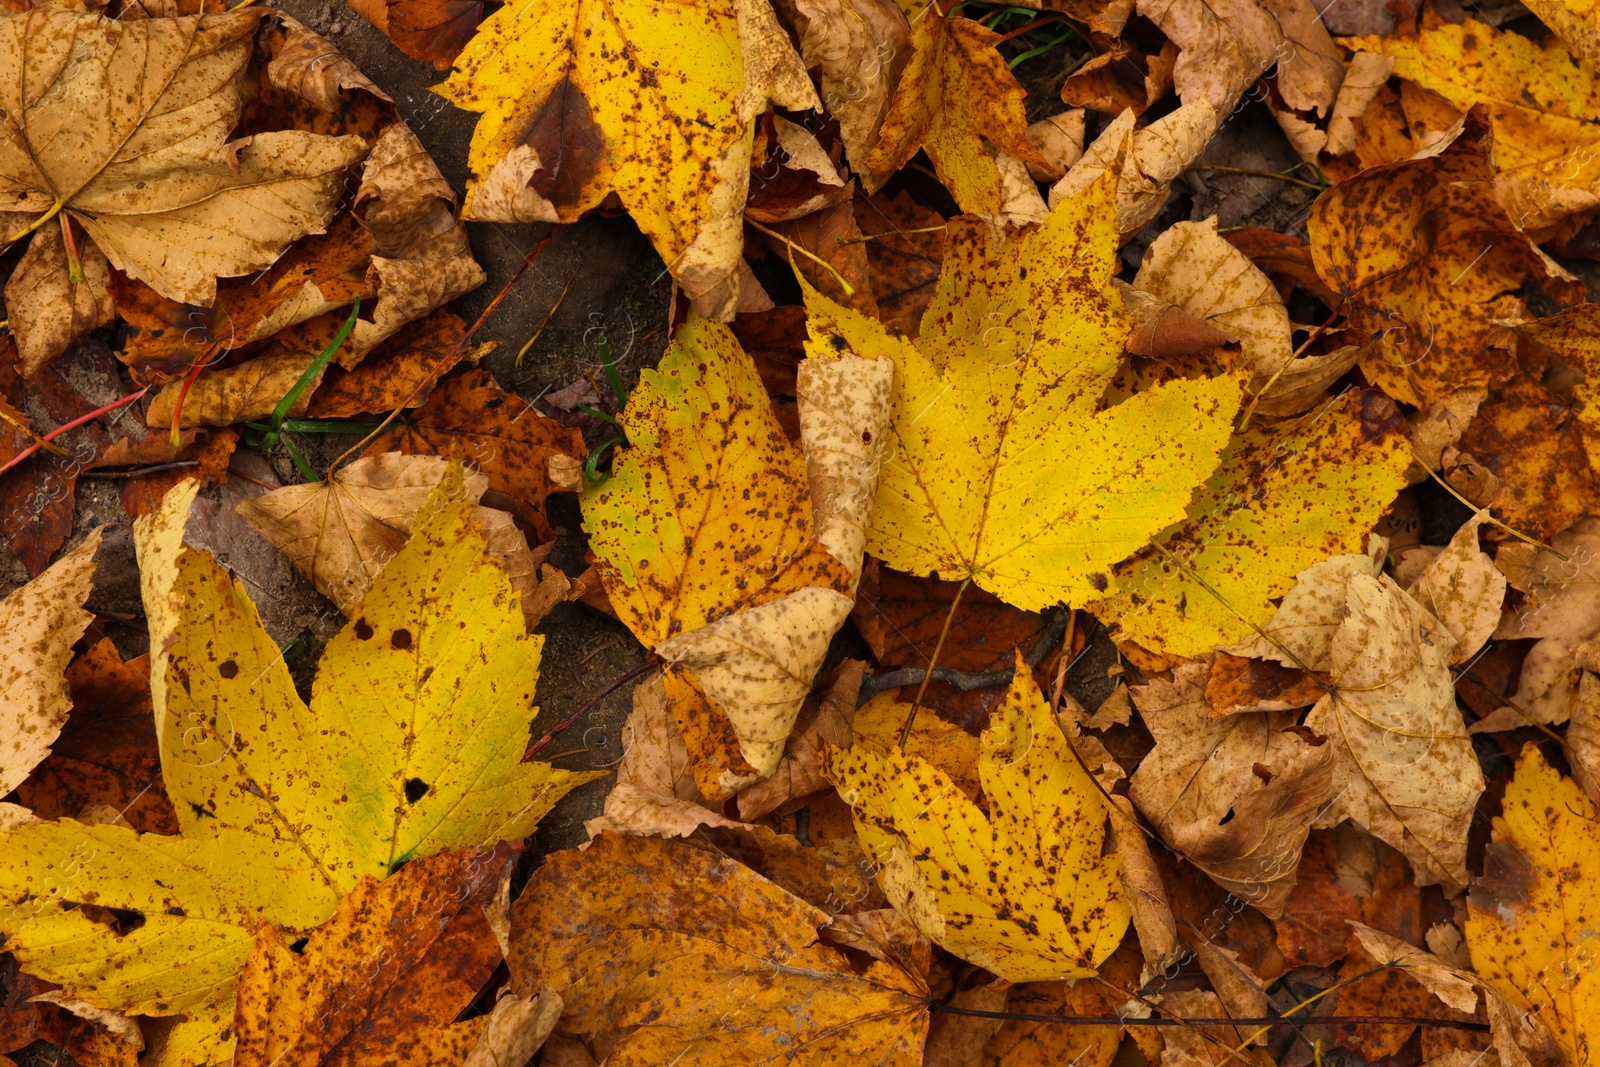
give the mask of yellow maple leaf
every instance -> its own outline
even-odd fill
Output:
[[[944,16],[931,5],[913,21],[911,40],[914,51],[896,87],[877,142],[865,164],[870,191],[875,191],[922,148],[964,212],[1000,214],[1005,201],[1000,170],[984,139],[1017,160],[1045,166],[1043,158],[1028,137],[1023,90],[995,47],[1001,36],[968,18]]]
[[[100,1007],[147,1014],[204,1013],[229,1001],[261,920],[299,932],[321,923],[364,875],[383,879],[413,857],[526,836],[560,795],[594,777],[521,762],[543,638],[526,635],[516,596],[472,521],[459,465],[453,467],[417,521],[411,538],[375,580],[358,616],[327,644],[309,707],[299,699],[281,651],[264,630],[241,584],[181,538],[198,483],[184,481],[135,530],[152,651],[151,689],[166,790],[176,808],[182,837],[140,835],[124,826],[41,821],[12,830],[3,840],[8,861],[0,872],[0,929],[25,969]],[[83,913],[86,903],[138,912],[143,924],[121,935]],[[225,1037],[214,1029],[202,1049],[221,1055]]]
[[[927,761],[892,749],[884,756],[862,748],[826,750],[823,772],[853,809],[858,838],[877,868],[879,884],[890,901],[936,944],[1013,982],[1090,977],[1120,942],[1132,916],[1119,877],[1116,855],[1102,855],[1107,811],[1095,785],[1071,752],[1026,664],[1018,657],[1014,682],[981,738],[978,773],[989,814],[962,793],[957,783]]]
[[[1300,571],[1332,555],[1360,551],[1369,529],[1405,486],[1412,455],[1399,420],[1367,416],[1369,402],[1392,407],[1376,392],[1348,394],[1284,427],[1250,429],[1229,444],[1215,473],[1189,504],[1186,520],[1156,537],[1154,544],[1113,570],[1119,593],[1086,606],[1143,647],[1192,658],[1252,635],[1277,610],[1271,601],[1288,591]]]
[[[1525,747],[1504,796],[1502,816],[1495,818],[1483,876],[1472,881],[1465,932],[1473,967],[1488,985],[1547,1027],[1572,1064],[1584,1067],[1595,1062],[1594,1048],[1600,1039],[1600,967],[1596,967],[1594,928],[1600,909],[1593,892],[1600,872],[1600,809],[1573,781],[1552,768],[1531,743]]]
[[[679,331],[656,371],[644,371],[620,419],[631,444],[616,456],[612,478],[582,495],[586,531],[617,617],[670,664],[667,693],[696,764],[696,780],[706,797],[721,798],[755,773],[771,773],[833,635],[849,614],[860,569],[866,514],[875,485],[874,452],[888,414],[890,363],[830,350],[803,361],[797,375],[803,450],[788,441],[754,364],[725,325],[695,318]]]
[[[1502,180],[1496,194],[1520,228],[1539,228],[1600,204],[1600,82],[1591,63],[1579,61],[1554,37],[1539,45],[1513,32],[1503,32],[1469,17],[1462,25],[1443,23],[1410,35],[1355,37],[1338,42],[1354,50],[1393,57],[1395,76],[1438,95],[1462,113],[1476,105],[1485,106],[1495,134],[1494,166]],[[1542,8],[1559,9],[1559,3],[1548,2]]]
[[[1036,232],[1016,240],[1002,238],[980,219],[956,219],[948,225],[940,283],[914,343],[890,335],[881,324],[807,290],[809,349],[883,353],[895,363],[893,415],[868,536],[867,551],[899,571],[970,581],[1016,606],[1036,611],[1059,601],[1082,604],[1111,590],[1111,568],[1182,517],[1192,495],[1215,468],[1241,397],[1242,375],[1163,383],[1106,408],[1100,404],[1120,362],[1128,325],[1111,277],[1116,263],[1116,175],[1109,172],[1078,196],[1060,203]]]
[[[481,113],[467,160],[476,178],[463,209],[465,217],[489,222],[573,221],[614,192],[702,310],[731,312],[736,299],[743,203],[748,183],[754,118],[769,98],[791,109],[821,108],[814,89],[765,0],[716,0],[692,5],[645,0],[517,0],[489,16],[457,59],[454,74],[434,90],[463,109]]]

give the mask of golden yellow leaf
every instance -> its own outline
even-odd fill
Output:
[[[617,617],[692,683],[678,681],[677,703],[709,700],[725,712],[749,769],[771,773],[832,636],[850,613],[875,477],[873,444],[883,438],[889,395],[890,363],[832,351],[807,358],[798,370],[802,452],[791,444],[776,418],[754,363],[725,326],[699,318],[684,325],[656,371],[645,371],[621,418],[631,446],[618,454],[610,480],[582,495],[586,529]],[[701,782],[707,796],[720,796],[734,784],[720,772]],[[749,774],[728,762],[727,774]]]
[[[1533,0],[1527,6],[1537,17],[1568,45],[1573,55],[1592,61],[1600,57],[1600,11],[1591,0]]]
[[[513,590],[470,518],[459,466],[453,468],[423,510],[408,542],[375,580],[359,616],[328,643],[309,707],[300,701],[280,650],[262,629],[243,587],[205,554],[181,543],[197,483],[187,479],[135,527],[145,605],[151,628],[152,694],[166,790],[177,810],[181,837],[141,836],[126,827],[40,822],[14,829],[3,839],[8,861],[0,875],[0,927],[25,969],[98,1006],[148,1014],[209,1013],[228,1003],[261,919],[294,933],[320,924],[365,874],[382,880],[411,858],[525,836],[564,792],[593,777],[520,762],[543,638],[526,635]],[[144,924],[122,935],[84,914],[82,903],[139,912]],[[213,1029],[194,1044],[222,1056],[227,1034]]]
[[[1404,486],[1411,455],[1389,401],[1370,391],[1350,394],[1291,424],[1277,428],[1253,427],[1230,442],[1215,473],[1190,503],[1185,521],[1155,537],[1155,545],[1112,571],[1118,594],[1087,605],[1106,622],[1116,621],[1129,638],[1149,648],[1191,658],[1248,636],[1274,616],[1272,600],[1288,591],[1298,572],[1331,554],[1359,550],[1370,528]]]
[[[511,990],[521,995],[548,990],[563,999],[562,1032],[592,1035],[626,1027],[605,1062],[612,1067],[665,1064],[784,1062],[813,1067],[854,1062],[903,1067],[920,1066],[927,1027],[926,941],[901,961],[874,961],[861,973],[841,951],[819,942],[817,932],[831,917],[728,858],[684,842],[604,833],[585,849],[557,852],[536,872],[512,909]]]
[[[116,19],[53,5],[0,19],[0,68],[7,72],[3,92],[9,124],[27,134],[0,143],[0,176],[13,198],[7,209],[41,216],[64,207],[115,267],[171,299],[209,307],[215,298],[217,277],[244,274],[270,265],[292,240],[323,229],[337,205],[345,169],[365,156],[369,145],[359,136],[330,137],[291,129],[227,141],[243,107],[243,75],[262,10],[248,10],[174,18]],[[32,87],[51,83],[50,93]]]
[[[869,192],[874,192],[921,149],[926,151],[938,175],[965,213],[1000,214],[1005,201],[1000,170],[985,140],[1016,160],[1042,166],[1046,163],[1027,135],[1023,90],[995,47],[1001,36],[966,17],[946,17],[931,4],[910,29],[914,52],[901,75],[877,143],[864,166]]]
[[[72,705],[65,674],[75,644],[95,617],[82,607],[90,594],[103,528],[96,528],[77,546],[33,580],[0,601],[0,796],[11,793],[47,755],[66,722]]]
[[[1341,43],[1355,50],[1394,58],[1394,75],[1440,96],[1461,113],[1477,105],[1485,108],[1495,136],[1494,168],[1500,177],[1498,197],[1520,227],[1533,230],[1600,204],[1600,89],[1592,63],[1580,62],[1554,37],[1537,44],[1513,32],[1503,32],[1470,17],[1461,25],[1442,22],[1409,36],[1342,38]],[[1548,0],[1540,8],[1560,10],[1560,0]]]
[[[1060,601],[1083,603],[1111,589],[1110,567],[1145,545],[1151,535],[1179,519],[1194,492],[1215,467],[1241,396],[1238,376],[1166,383],[1102,410],[1100,401],[1119,364],[1128,326],[1111,279],[1116,259],[1115,176],[1107,174],[1079,196],[1060,204],[1037,232],[1015,241],[998,236],[981,219],[952,220],[938,290],[914,343],[889,335],[883,326],[811,292],[806,293],[812,348],[885,355],[895,363],[894,411],[868,537],[868,551],[899,571],[973,582],[1019,608],[1038,609]]]
[[[1594,965],[1595,884],[1600,878],[1600,811],[1575,783],[1552,768],[1531,743],[1525,747],[1504,796],[1502,816],[1495,818],[1483,876],[1472,881],[1465,932],[1474,968],[1487,984],[1551,1032],[1570,1063],[1584,1067],[1595,1062],[1596,1041],[1600,1039],[1600,969]]]
[[[1376,344],[1360,365],[1370,381],[1398,401],[1424,408],[1461,388],[1488,385],[1512,376],[1516,363],[1507,350],[1488,345],[1494,319],[1521,318],[1522,303],[1513,294],[1530,274],[1565,297],[1571,283],[1517,228],[1491,195],[1491,148],[1499,150],[1481,107],[1464,116],[1443,142],[1415,158],[1371,168],[1329,190],[1314,202],[1307,226],[1316,273],[1341,296],[1351,327],[1370,333]]]
[[[1129,924],[1130,910],[1119,879],[1116,856],[1102,855],[1107,811],[1095,785],[1071,753],[1030,672],[1019,656],[1012,686],[980,739],[979,775],[989,814],[965,797],[952,779],[925,760],[894,750],[882,756],[860,747],[828,750],[823,772],[853,809],[861,845],[878,867],[878,882],[889,900],[932,940],[957,955],[1013,982],[1089,977],[1116,948]]]
[[[754,119],[769,98],[798,111],[820,106],[813,89],[766,0],[718,0],[688,5],[642,0],[517,0],[489,16],[457,59],[451,78],[434,90],[458,106],[481,114],[467,160],[476,177],[463,211],[467,218],[500,222],[573,221],[614,191],[702,311],[730,316],[737,303],[743,205],[748,184]]]

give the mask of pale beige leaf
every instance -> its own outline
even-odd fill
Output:
[[[1486,733],[1519,729],[1534,724],[1559,724],[1567,721],[1572,713],[1574,684],[1574,647],[1569,638],[1547,637],[1539,640],[1528,650],[1520,669],[1517,688],[1504,704],[1470,726],[1470,733]]]
[[[847,157],[855,170],[862,171],[889,109],[894,86],[912,51],[907,18],[892,0],[779,0],[778,6],[790,17],[798,36],[804,66],[819,71],[822,105],[838,122]]]
[[[30,1003],[48,1003],[56,1005],[76,1016],[101,1027],[136,1051],[142,1051],[146,1044],[137,1022],[122,1012],[99,1007],[82,1000],[72,998],[58,989],[28,998]]]
[[[1181,49],[1173,74],[1175,90],[1185,105],[1207,101],[1218,115],[1229,114],[1249,87],[1276,62],[1283,35],[1276,20],[1255,0],[1137,0],[1136,11],[1151,20]]]
[[[1156,744],[1130,779],[1129,797],[1168,843],[1224,887],[1268,914],[1277,915],[1294,886],[1301,850],[1314,820],[1320,816],[1332,793],[1332,748],[1323,739],[1312,742],[1293,730],[1297,712],[1244,713],[1213,720],[1203,695],[1211,664],[1201,661],[1175,667],[1170,680],[1158,678],[1129,692]]]
[[[473,218],[478,221],[521,223],[547,222],[555,223],[560,221],[556,207],[532,187],[533,177],[545,167],[533,146],[522,144],[511,149],[505,157],[493,164],[489,171],[474,187],[472,199]]]
[[[72,647],[85,632],[94,615],[82,608],[90,593],[103,526],[92,531],[81,544],[0,603],[0,797],[12,792],[49,753],[69,715],[71,700],[64,672],[72,656]]]
[[[1480,511],[1459,528],[1444,551],[1435,556],[1409,593],[1451,632],[1457,643],[1451,662],[1460,663],[1469,659],[1484,645],[1499,623],[1507,585],[1505,578],[1478,545],[1478,529],[1489,516],[1486,510]]]
[[[631,834],[670,837],[688,836],[701,826],[738,827],[744,825],[712,811],[696,786],[687,748],[675,722],[663,678],[659,674],[634,687],[633,708],[622,731],[624,753],[613,788],[606,798],[602,815],[584,822],[591,839],[607,829]]]
[[[220,370],[202,370],[190,386],[184,400],[179,423],[180,428],[203,426],[219,427],[269,416],[314,360],[315,353],[281,352],[263,355]],[[180,380],[167,384],[156,394],[145,414],[146,426],[164,429],[170,426],[178,399],[184,390],[184,382]],[[321,377],[320,373],[287,412],[290,417],[304,416]]]
[[[1277,21],[1283,37],[1282,50],[1276,54],[1278,91],[1288,106],[1299,111],[1315,111],[1318,117],[1326,117],[1334,104],[1345,75],[1341,50],[1335,45],[1312,0],[1263,0],[1263,6]]]
[[[1328,125],[1328,138],[1325,150],[1331,155],[1342,155],[1356,149],[1357,124],[1394,71],[1394,57],[1358,51],[1351,59],[1338,93]]]
[[[1199,159],[1217,126],[1219,112],[1203,99],[1192,101],[1143,128],[1136,130],[1133,110],[1126,110],[1107,127],[1059,182],[1050,189],[1049,206],[1053,211],[1061,201],[1074,197],[1094,183],[1121,154],[1125,154],[1117,192],[1118,230],[1124,238],[1130,237],[1158,214],[1170,191],[1171,182]]]
[[[1267,386],[1256,403],[1256,411],[1263,416],[1290,417],[1306,413],[1326,399],[1329,386],[1345,374],[1363,354],[1364,348],[1347,344],[1331,352],[1294,358]]]
[[[325,481],[289,486],[241,502],[236,510],[250,525],[280,548],[300,572],[349,617],[353,617],[380,570],[405,544],[424,504],[444,477],[450,462],[442,457],[383,453],[354,460]],[[527,598],[537,583],[537,561],[509,514],[478,506],[472,515],[482,528],[491,555],[501,561],[515,587]],[[487,490],[487,477],[479,472],[464,475],[465,493],[474,502]]]
[[[863,660],[846,659],[840,666],[837,677],[820,702],[815,715],[790,737],[777,769],[772,776],[752,784],[737,795],[740,818],[750,821],[769,813],[791,799],[806,796],[828,786],[820,771],[821,756],[826,744],[848,749],[853,741],[851,723],[866,666]]]
[[[829,588],[812,586],[660,642],[654,650],[663,659],[692,673],[705,695],[727,711],[745,759],[765,777],[776,769],[786,740],[832,639],[852,609],[853,599]],[[886,360],[872,360],[846,353],[836,358],[810,357],[802,362],[798,377],[799,419],[819,544],[858,579],[870,510],[878,479],[878,446],[885,438],[893,364]]]
[[[1157,866],[1153,858],[1144,832],[1138,823],[1132,803],[1127,796],[1111,795],[1108,807],[1116,852],[1120,861],[1120,874],[1131,910],[1133,922],[1148,972],[1163,970],[1178,954],[1177,924]]]
[[[1600,676],[1585,669],[1580,678],[1566,735],[1574,778],[1592,800],[1600,804]]]
[[[27,378],[64,351],[83,333],[111,322],[115,317],[115,305],[109,290],[110,277],[106,257],[93,242],[79,240],[78,249],[83,281],[73,282],[70,275],[66,244],[59,225],[49,222],[37,232],[5,285],[5,300],[9,329],[15,338],[21,373]]]
[[[1392,964],[1414,977],[1446,1004],[1460,1012],[1473,1013],[1477,1005],[1477,979],[1436,956],[1392,936],[1351,920],[1349,925],[1364,950],[1379,965]]]
[[[1199,933],[1191,933],[1192,947],[1197,961],[1225,1009],[1223,1016],[1260,1017],[1270,1014],[1264,989],[1267,984],[1240,959],[1238,953],[1223,947]],[[1263,1043],[1266,1035],[1258,1036],[1255,1043]]]
[[[1346,818],[1402,852],[1415,868],[1418,885],[1442,883],[1448,892],[1466,884],[1466,836],[1484,780],[1455,700],[1454,678],[1448,668],[1455,639],[1389,577],[1351,574],[1346,585],[1346,614],[1330,642],[1331,680],[1336,689],[1318,701],[1304,725],[1330,739],[1335,757],[1334,798],[1317,825],[1330,826]]]
[[[748,123],[765,110],[769,101],[791,111],[821,110],[822,105],[790,38],[779,22],[768,0],[733,0],[744,65],[745,85],[735,99],[735,108],[742,122]]]
[[[1215,215],[1203,222],[1177,222],[1151,243],[1132,285],[1172,303],[1191,315],[1239,339],[1246,365],[1254,374],[1249,388],[1257,392],[1290,359],[1292,348],[1289,315],[1270,279],[1242,252],[1218,235]]]
[[[551,990],[529,998],[502,991],[476,1044],[464,1062],[463,1067],[521,1067],[531,1059],[553,1031],[561,1015],[563,1004],[561,996]]]
[[[1436,400],[1426,409],[1412,417],[1409,438],[1417,458],[1408,473],[1408,481],[1417,482],[1428,480],[1428,472],[1441,469],[1445,450],[1455,445],[1474,418],[1488,394],[1487,389],[1480,386],[1462,388]]]
[[[371,94],[380,100],[392,103],[392,99],[363,73],[330,42],[279,10],[274,16],[282,23],[285,33],[284,43],[268,63],[266,73],[272,85],[298,95],[328,114],[337,114],[346,107],[340,97],[341,90],[358,90]]]
[[[1527,597],[1515,615],[1504,618],[1493,636],[1498,639],[1540,638],[1555,637],[1568,639],[1575,645],[1600,631],[1600,518],[1584,515],[1550,539],[1552,550],[1539,549],[1522,575],[1508,577]],[[1508,554],[1502,548],[1499,557]]]
[[[1028,138],[1036,147],[1047,166],[1029,163],[1030,174],[1036,181],[1053,182],[1060,180],[1067,170],[1081,158],[1086,143],[1085,110],[1076,108],[1031,123],[1027,129]]]
[[[1327,143],[1327,133],[1313,123],[1302,118],[1296,112],[1279,109],[1268,104],[1268,110],[1295,152],[1303,161],[1316,162]]]

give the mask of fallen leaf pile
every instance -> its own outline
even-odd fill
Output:
[[[0,4],[0,222],[7,227],[0,395],[0,1066],[291,1067],[727,1064],[1151,1067],[1583,1067],[1600,1041],[1600,304],[1600,15],[1574,0],[1499,5],[1162,0],[695,0],[351,0],[352,13],[195,0],[20,0]],[[570,293],[504,267],[485,241],[580,234],[601,230],[632,235],[647,280],[622,299],[635,332],[576,382],[522,364]],[[460,138],[425,120],[410,86],[428,83]],[[477,334],[492,315],[527,339],[515,356]]]

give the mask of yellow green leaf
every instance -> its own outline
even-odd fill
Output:
[[[943,271],[915,343],[891,336],[880,324],[807,291],[811,350],[845,349],[889,357],[895,365],[893,413],[866,550],[895,569],[953,580],[969,579],[1009,603],[1033,611],[1060,601],[1082,604],[1109,591],[1112,566],[1146,545],[1151,535],[1181,519],[1192,495],[1215,468],[1241,397],[1241,375],[1169,382],[1102,409],[1101,400],[1119,364],[1128,325],[1111,280],[1116,262],[1115,174],[1108,173],[1080,195],[1059,204],[1035,233],[1014,241],[1002,238],[980,219],[953,219],[946,232]]]
[[[178,814],[182,837],[141,836],[124,827],[35,822],[6,834],[0,930],[27,970],[98,1006],[155,1015],[204,1010],[228,1002],[261,919],[293,932],[317,926],[365,874],[382,880],[412,857],[524,837],[560,795],[595,776],[518,763],[528,736],[542,638],[526,635],[517,597],[472,520],[459,464],[453,466],[417,518],[412,537],[376,578],[360,613],[326,647],[309,706],[299,700],[281,651],[266,634],[242,586],[205,554],[181,543],[197,482],[184,481],[134,527],[152,648],[152,697],[166,789]],[[138,912],[143,925],[122,935],[83,905]],[[223,1037],[213,1031],[209,1048],[219,1053]]]
[[[1531,743],[1525,747],[1504,796],[1502,816],[1495,818],[1483,876],[1472,881],[1465,932],[1474,970],[1494,989],[1548,1028],[1572,1065],[1583,1067],[1596,1062],[1595,1048],[1600,1039],[1600,975],[1593,931],[1600,920],[1600,901],[1593,890],[1600,881],[1600,810],[1576,783],[1551,767]]]
[[[980,739],[979,777],[989,814],[962,793],[957,783],[928,762],[895,749],[882,756],[861,747],[826,750],[823,773],[851,806],[862,847],[878,866],[878,881],[886,896],[932,940],[957,955],[1013,982],[1088,977],[1117,948],[1131,918],[1114,855],[1102,855],[1107,811],[1096,786],[1072,754],[1031,673],[1019,656],[1012,686]]]
[[[1145,648],[1191,658],[1250,636],[1275,614],[1273,600],[1288,592],[1300,571],[1332,555],[1361,552],[1368,531],[1406,485],[1404,473],[1413,460],[1399,423],[1365,418],[1368,401],[1387,404],[1377,393],[1353,393],[1332,402],[1285,427],[1254,427],[1230,443],[1216,472],[1190,503],[1185,520],[1157,537],[1154,544],[1114,570],[1118,595],[1087,605],[1103,622],[1118,622],[1123,633]]]

